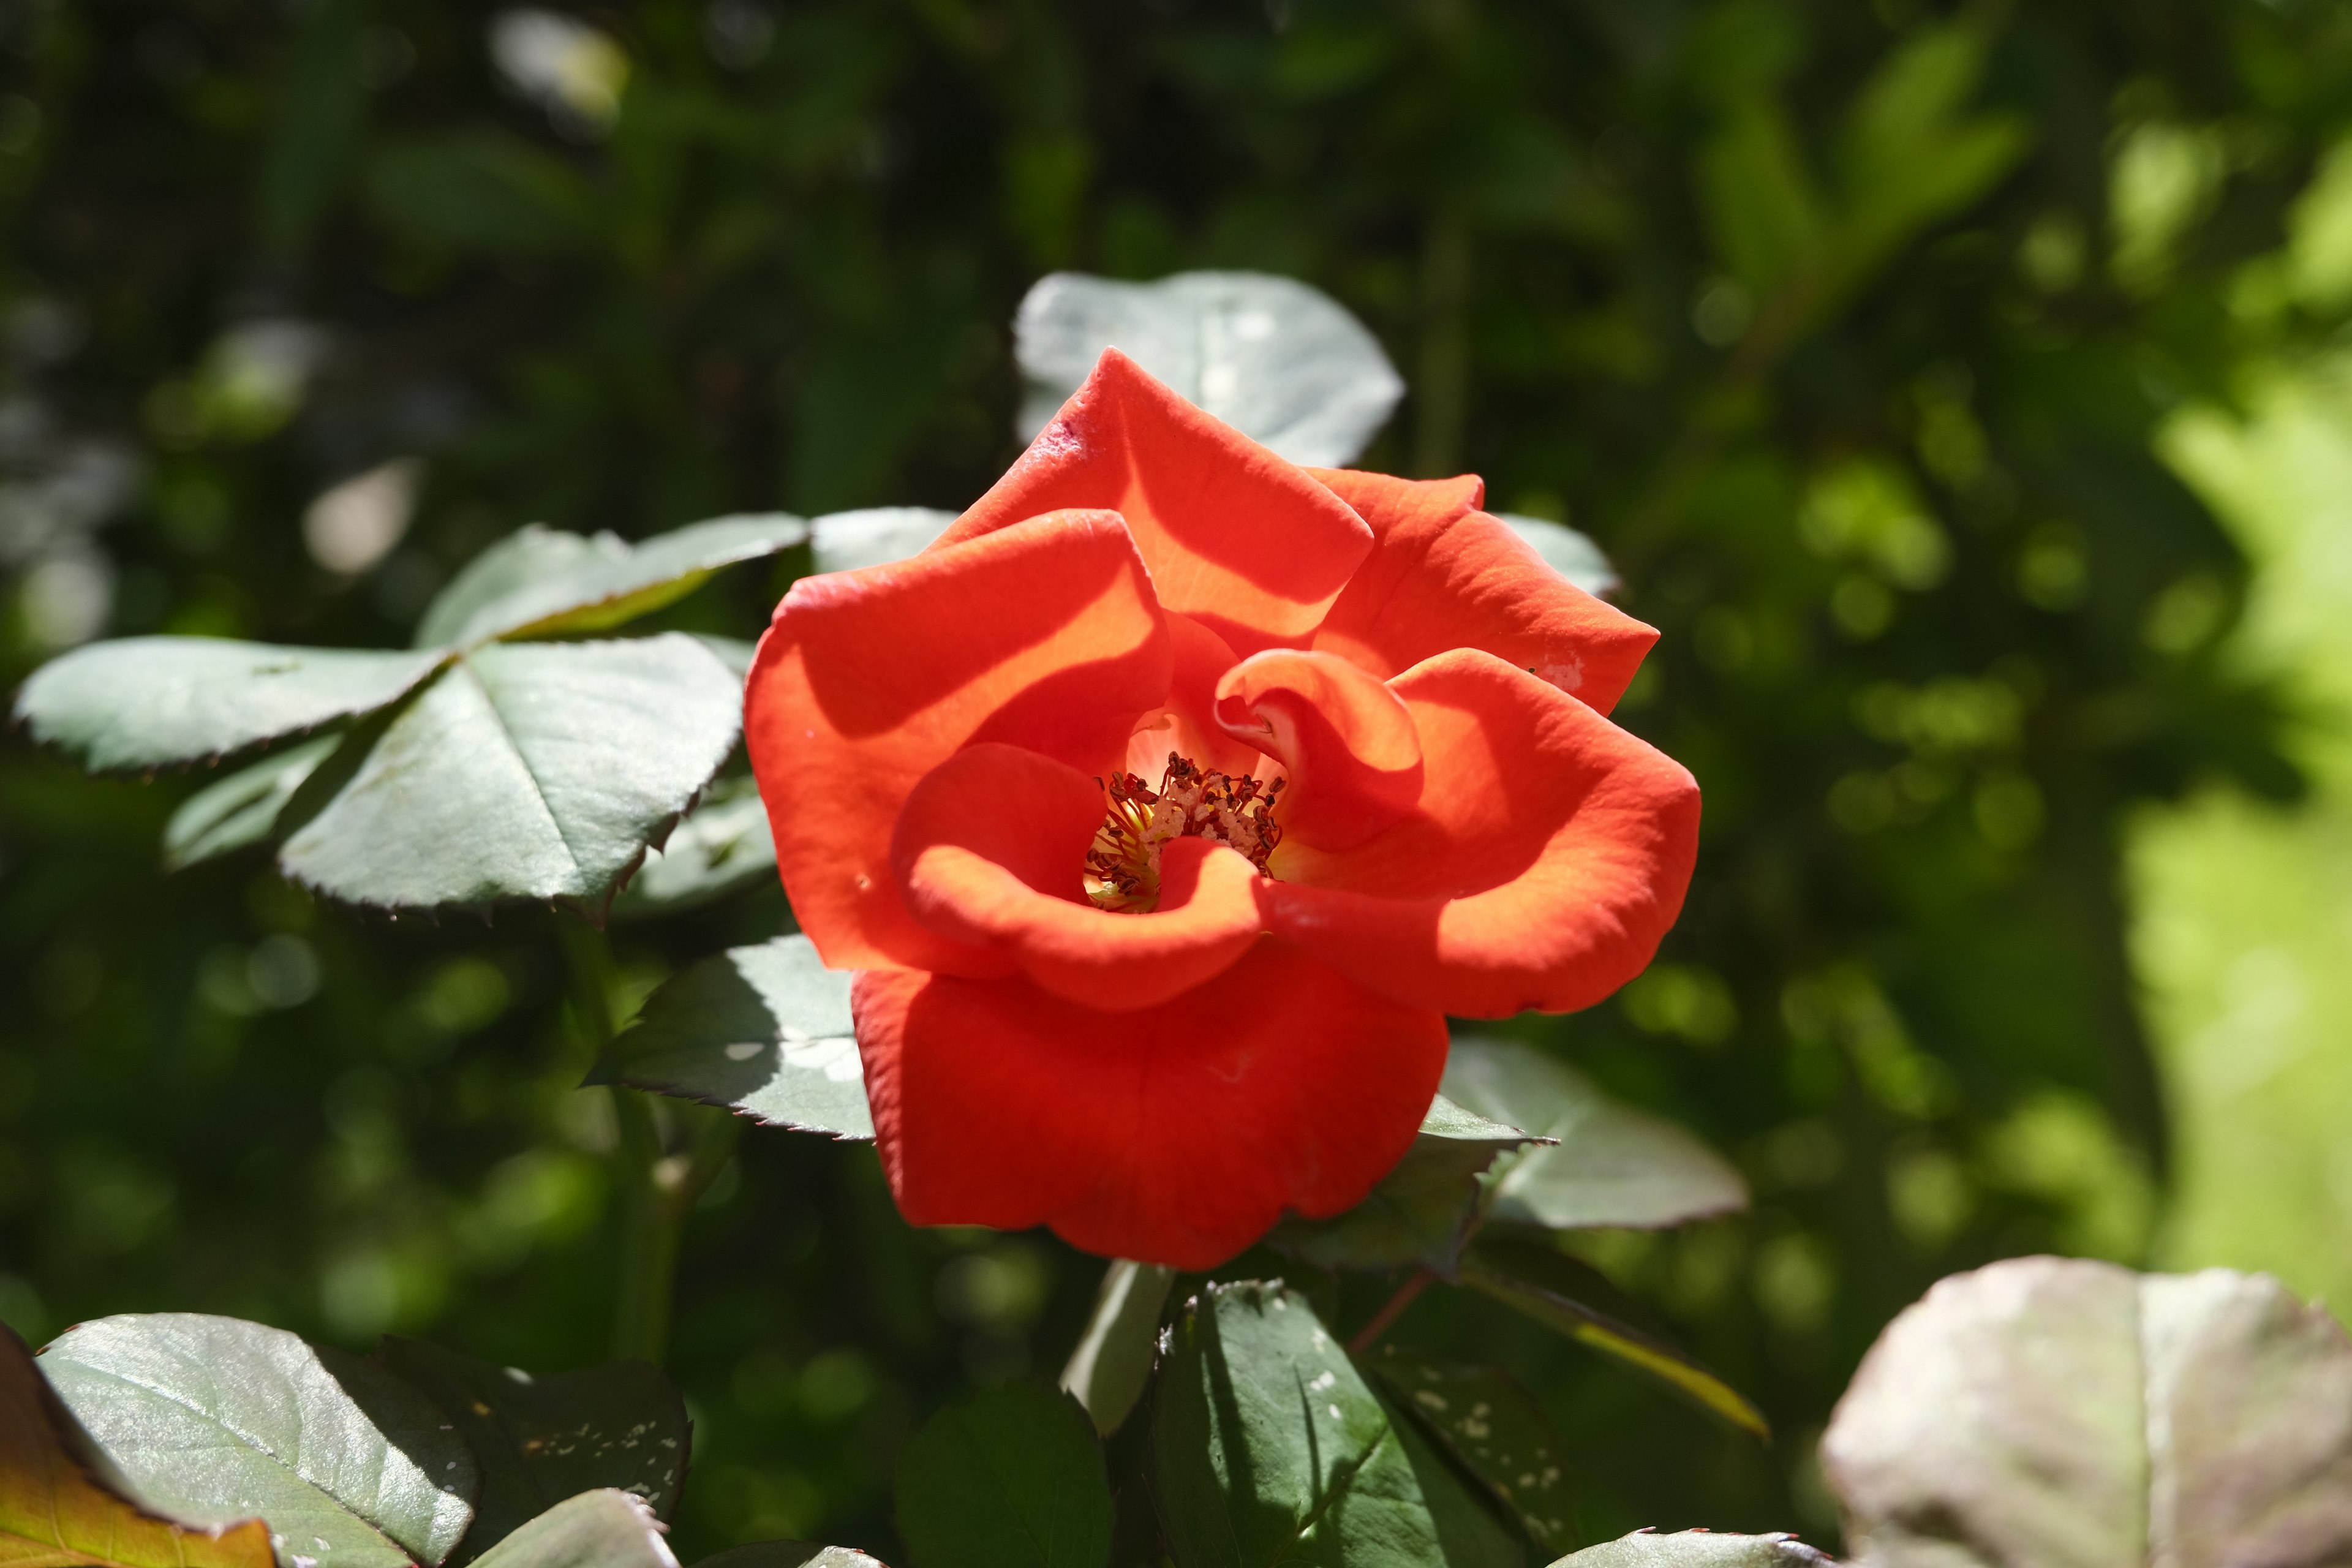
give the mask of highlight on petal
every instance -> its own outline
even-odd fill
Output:
[[[1373,530],[1375,545],[1314,636],[1311,646],[1337,652],[1387,678],[1453,647],[1480,648],[1534,674],[1604,714],[1615,705],[1658,633],[1569,582],[1505,523],[1479,510],[1484,487],[1475,477],[1420,482],[1355,470],[1314,470],[1316,477],[1353,507]]]
[[[917,921],[903,905],[889,856],[901,804],[922,777],[967,743],[994,741],[1030,748],[1092,774],[1117,765],[1138,718],[1165,703],[1171,665],[1168,633],[1147,573],[1124,524],[1115,513],[1071,511],[1042,516],[961,545],[935,548],[904,562],[801,580],[786,596],[761,646],[746,689],[745,741],[774,830],[779,869],[799,922],[832,968],[970,966],[974,950]]]
[[[1437,1011],[1383,1001],[1291,946],[1265,939],[1216,979],[1142,1013],[1108,1014],[1081,1007],[1018,979],[990,983],[901,972],[862,973],[852,994],[856,1025],[886,1172],[904,1215],[913,1224],[981,1224],[1012,1230],[1044,1224],[1088,1251],[1191,1269],[1210,1268],[1244,1248],[1287,1210],[1325,1218],[1357,1204],[1409,1147],[1437,1087],[1446,1055],[1445,1022]]]
[[[1263,930],[1257,890],[1265,880],[1243,855],[1199,838],[1175,839],[1161,855],[1159,907],[1148,913],[1115,913],[1095,907],[1082,890],[1083,857],[1106,813],[1104,790],[1093,780],[1036,752],[984,742],[958,752],[925,776],[908,797],[894,837],[892,858],[908,909],[933,932],[972,950],[964,974],[1025,973],[1043,991],[1086,1006],[1119,1013],[1159,1005],[1228,969],[1245,953]]]
[[[1421,795],[1423,773],[1421,742],[1407,706],[1386,685],[1335,653],[1277,649],[1256,654],[1228,670],[1216,688],[1216,718],[1227,733],[1248,742],[1284,764],[1288,779],[1276,813],[1286,838],[1323,849],[1342,849],[1364,841],[1402,818]]]
[[[1679,911],[1696,858],[1699,809],[1697,785],[1677,763],[1526,671],[1483,652],[1463,648],[1428,659],[1389,683],[1412,713],[1423,747],[1425,778],[1414,811],[1385,833],[1343,854],[1286,845],[1278,879],[1265,889],[1270,928],[1365,985],[1400,1001],[1465,1016],[1505,1017],[1525,1010],[1566,1012],[1598,1003],[1645,966]]]
[[[1199,619],[1241,654],[1303,639],[1316,627],[1371,547],[1372,532],[1345,502],[1315,479],[1177,396],[1116,350],[1106,350],[1091,375],[1009,471],[941,537],[940,545],[971,540],[1047,510],[1064,508],[1110,508],[1125,516],[1165,609]]]

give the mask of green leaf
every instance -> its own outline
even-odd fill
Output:
[[[427,608],[417,627],[417,644],[468,647],[492,638],[570,634],[609,629],[681,598],[724,566],[772,554],[804,540],[809,527],[802,518],[778,513],[726,517],[697,523],[632,545],[607,532],[587,538],[530,525],[510,534],[476,557]]]
[[[896,1497],[898,1526],[917,1568],[1103,1568],[1109,1556],[1114,1507],[1102,1452],[1086,1412],[1070,1394],[1025,1379],[999,1386],[937,1415],[907,1441],[899,1457]]]
[[[1814,267],[1821,260],[1832,227],[1827,205],[1808,165],[1787,112],[1769,91],[1757,90],[1728,106],[1717,132],[1699,149],[1696,171],[1705,215],[1717,252],[1759,303],[1781,284]]]
[[[1416,1139],[1398,1165],[1356,1207],[1326,1221],[1287,1217],[1266,1237],[1272,1246],[1319,1267],[1382,1269],[1417,1263],[1450,1275],[1477,1216],[1480,1201],[1478,1176],[1498,1159],[1530,1141],[1519,1128],[1476,1116],[1441,1096],[1435,1098]]]
[[[1757,1436],[1769,1439],[1769,1423],[1748,1400],[1674,1346],[1593,1307],[1591,1298],[1608,1291],[1606,1283],[1578,1261],[1538,1244],[1500,1240],[1489,1235],[1480,1238],[1465,1253],[1460,1268],[1461,1281],[1491,1295],[1571,1339],[1647,1374]]]
[[[1410,1411],[1465,1469],[1483,1483],[1538,1545],[1553,1552],[1566,1551],[1575,1543],[1575,1510],[1560,1436],[1535,1396],[1501,1367],[1445,1363],[1390,1343],[1370,1359],[1370,1369],[1390,1391],[1394,1405]]]
[[[164,831],[163,863],[174,871],[273,838],[280,814],[304,782],[344,740],[341,734],[322,736],[270,755],[215,783],[184,802],[173,814]]]
[[[150,769],[219,758],[257,744],[388,706],[429,675],[447,657],[442,651],[369,651],[291,647],[200,637],[151,637],[95,643],[54,659],[28,679],[16,699],[15,714],[39,742],[57,747],[93,771]]]
[[[41,1366],[60,1397],[143,1496],[177,1516],[216,1523],[257,1517],[267,1520],[281,1562],[297,1568],[314,1561],[352,1568],[392,1568],[443,1563],[468,1528],[480,1477],[472,1455],[432,1402],[380,1366],[263,1325],[197,1313],[118,1316],[72,1327],[42,1352]]]
[[[369,204],[378,220],[407,237],[461,250],[507,256],[549,256],[592,247],[598,242],[599,200],[595,188],[564,160],[505,132],[481,132],[407,140],[388,145],[375,157],[367,179]]]
[[[2008,1260],[1943,1280],[1883,1331],[1837,1408],[1822,1446],[1826,1474],[1845,1508],[1849,1546],[1864,1561],[2031,1563],[2063,1568],[2121,1563],[2248,1563],[2309,1568],[2352,1560],[2352,1342],[2322,1307],[2303,1305],[2273,1278],[2214,1269],[2189,1276],[2142,1275],[2094,1260],[2034,1258]]]
[[[677,1568],[677,1560],[663,1539],[664,1529],[644,1500],[625,1490],[598,1489],[576,1495],[528,1520],[474,1560],[484,1568]]]
[[[1059,1383],[1087,1409],[1098,1432],[1107,1437],[1118,1429],[1140,1397],[1148,1381],[1158,1342],[1160,1315],[1175,1277],[1173,1268],[1118,1258],[1108,1266],[1090,1319],[1063,1373]]]
[[[1016,357],[1028,385],[1020,416],[1024,431],[1034,436],[1090,374],[1104,349],[1115,345],[1181,396],[1294,463],[1340,467],[1358,456],[1387,420],[1404,386],[1374,337],[1339,303],[1303,282],[1258,272],[1181,272],[1150,283],[1129,283],[1070,272],[1050,274],[1032,288],[1015,319]]]
[[[1370,1568],[1442,1563],[1459,1568],[1517,1564],[1518,1547],[1413,1426],[1381,1402],[1299,1294],[1277,1284],[1246,1281],[1211,1288],[1187,1304],[1172,1327],[1154,1399],[1152,1462],[1167,1545],[1178,1568],[1270,1568],[1274,1563]]]
[[[1646,1530],[1570,1554],[1551,1568],[1804,1568],[1808,1565],[1832,1563],[1834,1560],[1785,1534],[1752,1535],[1725,1534],[1698,1530],[1661,1535]]]
[[[626,641],[487,645],[459,658],[387,726],[343,775],[323,784],[331,767],[311,781],[320,799],[282,847],[278,863],[289,877],[346,902],[385,907],[476,905],[503,898],[563,899],[600,914],[619,882],[716,773],[735,743],[740,724],[740,687],[731,673],[695,637],[667,634]]]
[[[482,1479],[474,1525],[453,1561],[462,1563],[565,1499],[602,1489],[617,1489],[645,1500],[663,1520],[674,1513],[689,1457],[690,1427],[680,1394],[658,1369],[644,1363],[626,1363],[539,1376],[467,1358],[414,1339],[387,1338],[376,1352],[375,1361],[430,1397],[446,1414],[478,1461]]]
[[[732,1548],[699,1561],[693,1568],[885,1568],[876,1558],[852,1548],[788,1541],[753,1542]]]
[[[1887,58],[1855,98],[1842,129],[1840,152],[1845,193],[1848,266],[1866,268],[1929,224],[1972,204],[2015,164],[2032,143],[2027,123],[2012,113],[1990,112],[1963,117],[1983,73],[1991,38],[1974,18],[1920,28]]]
[[[1736,1169],[1675,1124],[1608,1100],[1580,1075],[1529,1046],[1466,1037],[1454,1041],[1444,1082],[1445,1094],[1476,1114],[1523,1127],[1557,1142],[1498,1160],[1487,1184],[1487,1219],[1558,1229],[1595,1226],[1662,1227],[1748,1206],[1748,1190]]]
[[[874,1136],[849,1009],[850,973],[826,970],[806,937],[792,934],[758,946],[739,948],[695,964],[656,990],[646,1001],[635,1023],[613,1041],[588,1081],[618,1083],[736,1110],[765,1123],[859,1140]]]
[[[1598,596],[1612,595],[1622,585],[1622,580],[1597,543],[1585,534],[1564,524],[1513,513],[1497,512],[1493,514],[1538,552],[1546,563],[1580,588]]]
[[[829,573],[886,563],[912,556],[929,545],[956,520],[956,512],[913,507],[885,507],[830,513],[813,520],[810,525],[813,560],[817,572]]]
[[[58,1397],[21,1340],[0,1324],[0,1563],[46,1568],[85,1563],[96,1568],[273,1568],[268,1525],[256,1517],[214,1528],[171,1518],[144,1502]]]
[[[659,916],[706,904],[752,884],[775,879],[775,851],[766,809],[752,778],[741,777],[715,784],[679,822],[660,848],[648,850],[644,862],[613,906],[615,919]]]

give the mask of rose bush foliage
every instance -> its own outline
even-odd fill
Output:
[[[1698,792],[1685,769],[1606,719],[1656,634],[1566,581],[1480,506],[1482,483],[1298,468],[1191,405],[1113,350],[1003,479],[919,556],[802,580],[779,605],[749,679],[745,731],[795,915],[829,967],[856,970],[855,1016],[886,1172],[909,1221],[1051,1227],[1082,1248],[1192,1268],[1223,1262],[1290,1211],[1328,1217],[1357,1204],[1412,1142],[1445,1065],[1446,1019],[1586,1007],[1639,973],[1678,911],[1696,857]]]

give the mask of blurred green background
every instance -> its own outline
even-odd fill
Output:
[[[1756,1211],[1669,1236],[1596,1235],[1589,1255],[1775,1418],[1767,1449],[1485,1303],[1433,1291],[1401,1321],[1400,1339],[1508,1361],[1568,1431],[1589,1538],[1648,1524],[1834,1532],[1811,1444],[1871,1336],[1938,1275],[2027,1250],[2274,1269],[2300,1290],[2352,1298],[2352,362],[2338,350],[2352,280],[2352,6],[2313,0],[2057,0],[1948,8],[1915,0],[665,0],[505,12],[440,0],[16,0],[0,32],[0,674],[93,637],[157,630],[390,646],[457,563],[524,521],[638,536],[723,510],[967,503],[1015,453],[1010,312],[1044,271],[1258,268],[1328,289],[1382,337],[1411,390],[1366,467],[1486,476],[1492,504],[1587,529],[1626,572],[1625,605],[1666,635],[1620,716],[1693,767],[1707,799],[1700,878],[1658,967],[1603,1008],[1509,1026],[1704,1133],[1749,1173]],[[77,1319],[143,1309],[223,1310],[361,1347],[390,1329],[546,1370],[603,1354],[612,1299],[611,1116],[568,1020],[553,914],[390,921],[316,905],[249,859],[162,876],[158,831],[197,779],[91,782],[14,739],[0,754],[0,1318],[37,1342]],[[672,1361],[698,1422],[680,1554],[782,1534],[892,1551],[891,1458],[909,1425],[970,1384],[1060,1363],[1099,1270],[1045,1237],[908,1232],[865,1147],[756,1131],[691,1222]],[[633,996],[694,957],[784,926],[778,891],[615,933]],[[670,613],[677,624],[748,636],[803,558],[737,573]],[[1349,1327],[1389,1285],[1350,1289]]]

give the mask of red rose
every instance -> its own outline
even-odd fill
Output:
[[[855,1017],[886,1173],[909,1222],[1051,1227],[1087,1250],[1200,1269],[1229,1258],[1290,1209],[1322,1218],[1356,1205],[1408,1148],[1442,1075],[1446,1016],[1586,1007],[1641,971],[1678,911],[1695,858],[1698,793],[1684,768],[1605,720],[1656,634],[1563,580],[1480,504],[1477,479],[1425,482],[1295,467],[1180,399],[1114,350],[1012,469],[929,549],[902,563],[803,579],[780,605],[750,679],[746,732],[794,912],[828,965],[856,970]]]

